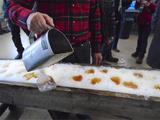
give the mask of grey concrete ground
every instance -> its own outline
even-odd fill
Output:
[[[119,58],[120,60],[118,65],[121,66],[140,68],[146,68],[150,67],[146,64],[146,58],[150,44],[152,40],[152,35],[150,35],[148,42],[148,46],[146,56],[145,56],[143,64],[140,65],[135,63],[136,60],[132,57],[131,56],[132,53],[135,52],[137,43],[137,38],[138,36],[136,34],[132,35],[134,34],[130,35],[130,38],[126,40],[122,39],[119,40],[118,49],[119,47],[120,53],[114,52],[113,50],[113,54],[114,56]]]
[[[126,40],[121,40],[119,41],[119,45],[120,53],[117,53],[113,52],[113,55],[116,57],[120,58],[120,60],[119,65],[123,66],[134,67],[139,67],[137,68],[145,67],[149,67],[146,64],[145,59],[144,62],[142,65],[139,65],[135,64],[135,59],[131,57],[131,53],[135,51],[136,45],[137,36],[136,35],[132,35],[131,34],[130,39]],[[14,59],[17,53],[16,54],[16,50],[11,39],[11,36],[9,32],[8,34],[0,35],[0,59]],[[26,108],[20,119],[21,120],[51,120],[51,118],[48,113],[47,110],[31,108]],[[27,47],[29,44],[27,36],[22,32],[22,40],[24,47]],[[92,116],[94,120],[107,120],[109,119],[99,117],[92,115],[94,116]],[[8,114],[9,113],[8,109],[2,117],[0,117],[0,120],[4,120]],[[152,37],[149,38],[149,44],[152,38]],[[108,120],[118,120],[113,118],[111,119]],[[73,117],[72,119],[74,119]]]

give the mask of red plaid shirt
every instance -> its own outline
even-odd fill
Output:
[[[90,40],[93,46],[93,52],[100,52],[100,48],[102,40],[102,36],[100,31],[101,29],[100,17],[101,13],[100,12],[99,3],[95,0],[37,0],[37,11],[40,12],[45,13],[52,17],[54,21],[55,26],[60,30],[65,33],[65,34],[69,39],[72,44],[77,44]],[[23,28],[27,28],[27,24],[26,23],[28,17],[32,12],[31,8],[32,10],[33,5],[36,0],[11,0],[11,3],[9,9],[9,15],[10,19],[16,23],[18,25]]]

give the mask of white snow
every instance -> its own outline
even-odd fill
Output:
[[[69,64],[56,64],[44,69],[43,70],[43,71],[54,79],[58,86],[70,87],[75,88],[80,88],[107,91],[122,93],[125,93],[138,95],[142,95],[146,97],[154,96],[155,97],[160,97],[160,88],[159,90],[154,88],[154,86],[158,84],[160,85],[160,71],[150,70],[142,70],[132,69],[122,68],[118,69],[111,67],[106,67],[102,66],[98,67],[92,66],[84,66]],[[36,84],[38,79],[34,78],[27,80],[23,77],[27,72],[24,66],[22,61],[7,61],[1,60],[0,63],[0,82],[4,82],[4,81],[8,82],[12,82],[14,85],[14,82],[20,83],[31,84]],[[125,81],[132,82],[138,86],[138,88],[137,89],[129,88],[123,85],[124,80]],[[121,80],[119,85],[115,84],[110,78],[112,77],[119,77]],[[91,79],[94,78],[100,78],[102,82],[95,84],[96,85],[91,84]],[[71,78],[78,75],[82,75],[83,77],[82,81],[75,81]],[[88,74],[84,71],[92,69],[96,72],[93,74]],[[139,73],[143,75],[143,77],[139,78],[134,75],[134,73]],[[105,69],[109,71],[107,73],[103,73],[100,71]],[[38,73],[38,71],[34,71],[32,72]]]

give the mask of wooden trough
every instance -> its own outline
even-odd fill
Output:
[[[31,84],[16,82],[10,82],[6,80],[0,80],[0,103],[5,103],[23,107],[29,107],[47,109],[68,112],[86,114],[97,116],[105,117],[106,119],[107,120],[107,118],[111,118],[114,120],[160,120],[160,98],[158,97],[147,97],[130,94],[113,92],[96,90],[83,89],[64,87],[59,87],[59,86],[54,90],[46,92],[40,92],[37,88],[36,84]],[[22,80],[18,80],[16,81],[20,81]]]
[[[30,107],[55,110],[67,112],[86,114],[92,115],[93,114],[97,116],[102,116],[106,118],[111,118],[121,120],[160,120],[160,98],[150,97],[152,98],[146,98],[142,96],[140,96],[125,94],[117,93],[92,90],[78,89],[59,87],[55,90],[47,92],[39,92],[37,88],[34,87],[36,86],[30,86],[26,85],[20,86],[8,84],[0,84],[0,102],[3,103],[13,104],[14,105],[26,107]]]

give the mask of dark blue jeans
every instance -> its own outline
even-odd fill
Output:
[[[112,53],[111,53],[113,42],[108,45],[107,44],[105,41],[102,46],[102,55],[104,59],[108,59],[108,58],[112,57]]]

